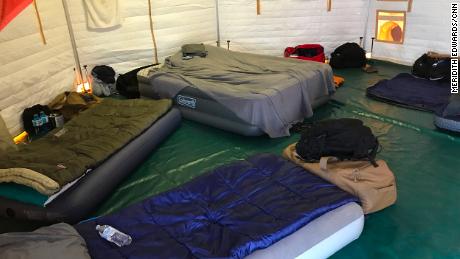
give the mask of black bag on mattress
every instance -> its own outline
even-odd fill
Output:
[[[432,57],[427,54],[425,54],[418,58],[415,62],[412,68],[412,74],[417,77],[433,80],[450,80],[450,58],[442,58]]]
[[[41,105],[37,104],[24,110],[22,115],[23,127],[26,132],[31,136],[35,136],[37,132],[36,131],[33,125],[33,119],[35,114],[39,115],[43,111],[48,117],[51,113],[51,111],[48,106]],[[51,129],[53,128],[51,121],[50,120],[49,122],[41,127]]]
[[[358,44],[354,43],[345,43],[337,48],[331,55],[330,63],[331,67],[340,69],[341,68],[359,68],[364,67],[366,63],[366,59],[365,52]]]
[[[138,84],[137,73],[141,70],[145,68],[153,66],[153,64],[137,68],[124,74],[120,74],[116,82],[116,88],[120,94],[130,99],[140,98],[139,86]]]
[[[326,120],[313,124],[302,133],[301,138],[296,145],[296,152],[305,162],[318,162],[323,157],[336,157],[342,160],[367,160],[376,165],[375,158],[379,147],[379,143],[377,139],[373,134],[370,128],[363,125],[363,122],[357,119],[335,119],[333,120]]]

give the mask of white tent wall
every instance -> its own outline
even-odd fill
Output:
[[[326,54],[330,54],[335,48],[345,42],[359,42],[359,38],[364,36],[368,11],[369,0],[332,0],[332,10],[327,13],[327,0],[261,0],[261,15],[256,15],[256,0],[219,0],[221,37],[224,48],[227,40],[231,40],[231,49],[256,53],[281,56],[286,46],[294,46],[307,43],[319,43],[325,47]]]
[[[74,61],[61,0],[39,0],[38,3],[48,44],[44,45],[40,42],[32,6],[28,7],[0,33],[0,112],[12,136],[22,131],[21,115],[24,108],[40,103],[45,104],[58,94],[72,89]],[[83,1],[67,1],[77,43],[81,64],[91,66],[105,64],[113,67],[119,74],[140,66],[153,63],[153,45],[150,32],[147,0],[139,1],[119,0],[123,21],[120,27],[95,31],[87,29]],[[215,0],[194,1],[190,0],[154,0],[152,5],[160,62],[165,57],[177,51],[184,42],[198,42],[215,43],[216,37]]]
[[[380,42],[374,42],[373,58],[385,60],[407,65],[412,65],[414,61],[424,53],[428,51],[435,51],[448,54],[450,53],[450,0],[413,0],[413,6],[412,11],[406,14],[406,24],[405,35],[403,44],[396,44]],[[371,47],[371,43],[370,38],[375,36],[376,18],[376,10],[407,11],[407,2],[389,1],[381,1],[371,0],[371,5],[369,9],[369,19],[367,28],[368,34],[366,44],[366,50],[370,51]]]
[[[83,1],[68,1],[81,63],[91,66],[98,65],[110,65],[120,74],[141,66],[154,63],[154,50],[149,26],[148,7],[148,0],[139,1],[119,0],[121,7],[122,25],[111,29],[91,30],[87,28]],[[166,0],[152,0],[152,10],[160,62],[167,56],[179,50],[180,46],[187,42],[202,42],[215,43],[216,37],[215,0],[203,0],[199,1],[185,0],[170,1]]]
[[[6,27],[0,33],[0,106],[1,114],[11,134],[15,135],[22,130],[21,115],[24,108],[39,103],[46,103],[59,93],[69,89],[73,79],[72,72],[73,62],[73,56],[61,3],[59,0],[51,0],[47,1],[37,1],[45,31],[47,45],[42,45],[38,31],[33,6],[28,7]]]

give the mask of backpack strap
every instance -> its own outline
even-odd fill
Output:
[[[320,168],[322,171],[327,172],[328,170],[328,163],[331,162],[337,162],[341,161],[339,158],[335,157],[322,157],[320,160]],[[378,167],[378,165],[374,160],[375,166],[372,162],[368,164],[369,163],[364,163],[363,165],[354,168],[353,171],[357,172],[372,165],[375,167]],[[364,160],[363,162],[365,162]]]
[[[368,155],[368,158],[371,163],[374,167],[378,167],[378,165],[375,160],[375,158],[381,147],[381,146],[377,138],[375,138],[376,142],[376,144],[375,146]]]
[[[340,160],[336,157],[321,157],[320,162],[320,169],[323,171],[328,171],[328,170],[327,166],[329,162],[335,162]]]

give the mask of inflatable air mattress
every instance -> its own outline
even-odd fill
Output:
[[[45,206],[41,206],[37,204],[26,203],[17,199],[0,197],[0,216],[5,217],[46,222],[58,222],[62,221],[72,223],[80,221],[107,198],[120,182],[132,173],[137,166],[142,163],[149,154],[168,136],[177,128],[181,120],[180,112],[173,108],[168,111],[140,134],[85,175],[78,179],[58,196]]]
[[[329,65],[321,63],[236,52],[210,46],[206,46],[208,54],[205,58],[195,57],[190,60],[183,60],[181,52],[167,58],[164,66],[153,70],[151,69],[138,73],[139,89],[141,96],[153,98],[173,98],[177,107],[183,112],[184,117],[215,127],[247,136],[257,136],[265,133],[272,137],[280,137],[289,135],[289,129],[292,124],[301,121],[306,117],[312,116],[314,108],[328,101],[330,96],[335,90],[332,71]]]
[[[391,79],[387,80],[383,80],[372,86],[367,89],[367,96],[375,99],[409,108],[433,112],[439,112],[448,103],[450,95],[450,87],[448,82],[436,81],[432,81],[425,79],[418,78],[406,73],[402,73]]]
[[[326,257],[358,237],[363,229],[363,214],[361,208],[356,204],[357,198],[288,161],[278,156],[270,154],[261,154],[217,168],[183,185],[126,208],[121,211],[77,224],[75,227],[85,240],[92,258],[241,258],[248,256],[254,258],[290,258],[302,256]],[[99,224],[108,224],[131,236],[133,240],[131,245],[120,248],[100,238],[94,228]]]
[[[456,116],[450,117],[435,115],[434,123],[438,128],[454,132],[460,133],[460,116]]]

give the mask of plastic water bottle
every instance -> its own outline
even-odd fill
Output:
[[[43,132],[45,132],[45,133],[49,131],[50,130],[48,122],[49,122],[49,117],[44,113],[46,112],[42,111],[40,113],[40,118],[42,126]]]
[[[132,238],[128,235],[108,225],[97,225],[96,228],[100,236],[108,241],[113,243],[117,245],[119,247],[130,245],[132,241]]]
[[[49,121],[49,119],[47,115],[46,115],[44,111],[41,111],[40,114],[40,118],[42,122],[42,124],[47,124]]]
[[[35,132],[37,135],[40,130],[40,128],[42,125],[42,121],[38,114],[35,114],[33,115],[32,124],[35,130]]]

